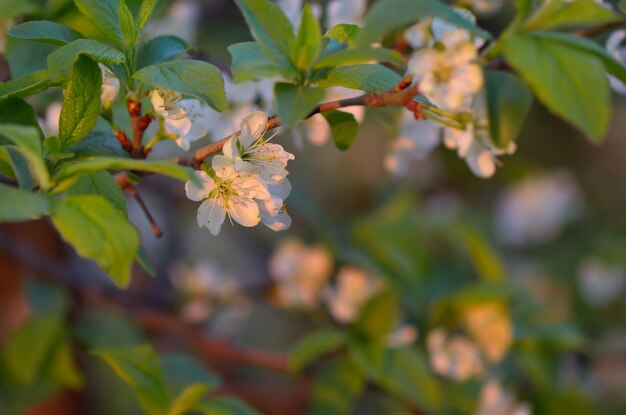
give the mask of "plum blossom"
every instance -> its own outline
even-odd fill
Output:
[[[218,305],[237,301],[240,296],[239,288],[235,279],[224,273],[215,263],[208,261],[202,261],[191,267],[185,264],[176,264],[170,271],[169,275],[172,283],[180,295],[183,302],[180,311],[183,318],[187,321],[194,323],[204,321]]]
[[[512,393],[504,390],[500,382],[495,379],[491,379],[486,382],[481,391],[479,405],[474,415],[531,415],[532,411],[530,405],[526,403],[520,403],[516,401]]]
[[[280,231],[288,229],[291,225],[292,221],[290,216],[287,211],[287,205],[285,201],[291,192],[292,186],[288,179],[285,179],[277,185],[268,185],[268,189],[271,197],[266,200],[258,200],[261,222],[273,231]]]
[[[501,242],[508,245],[517,246],[531,245],[549,241],[559,235],[564,226],[576,219],[582,208],[582,200],[579,188],[571,174],[561,171],[550,172],[527,178],[506,191],[501,197],[496,207],[495,220],[496,233]]]
[[[427,48],[416,50],[408,64],[408,73],[412,74],[417,78],[420,91],[434,104],[447,110],[457,111],[467,102],[468,96],[475,94],[482,88],[483,82],[482,68],[474,62],[478,54],[477,48],[472,42],[470,33],[461,29],[455,29],[443,35],[441,42],[443,50]]]
[[[271,138],[264,138],[267,129],[268,117],[262,112],[254,112],[245,116],[240,125],[241,131],[239,136],[232,136],[225,144],[223,148],[224,156],[233,162],[236,168],[241,171],[260,176],[268,184],[275,185],[281,183],[288,174],[286,167],[289,161],[294,159],[294,155],[284,150],[282,146],[269,142]]]
[[[46,108],[45,117],[44,119],[39,118],[38,121],[40,126],[42,130],[46,136],[57,136],[59,132],[59,127],[60,115],[62,107],[62,103],[58,101],[54,101]]]
[[[606,42],[606,49],[614,58],[624,66],[626,63],[626,48],[621,45],[626,37],[626,29],[620,29],[611,33]],[[617,93],[624,95],[626,95],[626,85],[616,78],[614,76],[608,75],[609,81],[612,89]]]
[[[334,288],[327,287],[324,294],[324,298],[329,308],[331,314],[339,323],[346,324],[353,322],[356,318],[361,308],[369,298],[377,292],[382,286],[381,281],[370,276],[367,272],[360,268],[353,266],[344,266],[338,271],[336,287]]]
[[[206,118],[208,107],[195,99],[182,99],[182,96],[172,91],[165,91],[160,89],[156,89],[151,92],[151,101],[155,112],[159,119],[152,123],[148,130],[148,134],[153,134],[157,133],[156,129],[158,124],[165,135],[171,137],[182,150],[188,151],[190,147],[190,143],[204,137],[208,131],[206,124]]]
[[[622,266],[609,264],[598,258],[587,258],[580,267],[578,273],[579,290],[583,300],[589,304],[597,307],[607,305],[619,298],[626,288],[626,269]]]
[[[455,335],[449,336],[443,328],[436,328],[429,333],[426,341],[427,347],[430,357],[430,362],[431,366],[435,372],[443,376],[456,380],[463,381],[483,373],[484,369],[480,355],[480,351],[476,345],[466,337],[461,335]]]
[[[328,280],[332,270],[332,259],[327,249],[319,245],[307,246],[300,240],[290,238],[281,243],[268,262],[268,271],[275,284],[274,297],[276,302],[282,306],[309,309],[315,308],[319,303],[323,288]]]
[[[186,194],[189,199],[202,202],[197,212],[197,222],[200,227],[205,227],[214,235],[218,234],[224,221],[227,216],[245,227],[251,227],[257,225],[260,221],[260,211],[256,200],[268,200],[271,196],[266,184],[257,177],[237,171],[229,160],[222,156],[213,157],[211,175],[203,171],[195,172],[201,183],[201,187],[189,180],[185,185]]]
[[[120,81],[110,69],[104,65],[99,64],[102,74],[102,85],[101,100],[102,106],[106,109],[110,108],[113,102],[117,96],[119,92],[120,86]]]
[[[404,111],[402,119],[400,123],[400,131],[398,136],[393,142],[390,150],[385,157],[384,164],[386,169],[396,175],[400,176],[404,176],[408,173],[411,160],[424,160],[428,155],[440,142],[441,129],[440,125],[431,120],[427,119],[416,121],[414,117],[411,113]]]

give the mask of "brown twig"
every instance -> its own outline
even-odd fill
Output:
[[[133,99],[128,99],[127,104],[128,112],[131,120],[133,136],[132,143],[132,150],[129,154],[135,158],[145,158],[148,152],[144,152],[142,145],[142,138],[145,131],[150,123],[154,118],[150,115],[142,115],[142,107],[141,102]]]
[[[156,238],[159,238],[163,236],[163,232],[161,230],[141,197],[138,193],[135,187],[131,186],[126,186],[124,190],[134,198],[138,204],[149,223],[151,227],[153,233]]]

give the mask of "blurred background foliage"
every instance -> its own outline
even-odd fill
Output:
[[[277,140],[297,156],[290,169],[294,190],[288,202],[294,225],[286,232],[225,226],[217,239],[196,227],[194,207],[185,199],[182,187],[160,177],[150,177],[141,184],[142,195],[165,234],[157,241],[136,203],[129,203],[129,216],[139,229],[156,273],[154,279],[137,267],[131,289],[123,294],[114,289],[98,269],[62,246],[47,222],[1,227],[0,409],[2,413],[54,413],[135,414],[153,404],[142,375],[174,397],[187,385],[204,384],[203,393],[238,397],[261,412],[271,414],[402,414],[406,413],[487,414],[623,414],[626,409],[626,191],[623,169],[626,165],[625,100],[615,96],[615,116],[607,140],[597,147],[535,103],[518,142],[518,149],[489,181],[476,178],[452,152],[439,148],[425,160],[414,164],[407,178],[397,179],[383,169],[383,159],[390,142],[392,111],[374,110],[366,116],[356,143],[349,152],[339,152],[331,143],[294,145],[291,131],[282,131]],[[195,47],[196,55],[228,70],[228,45],[250,39],[249,31],[232,0],[160,2],[159,16],[147,30],[152,35],[174,32]],[[96,29],[66,0],[2,2],[0,15],[7,30],[12,7],[21,9],[16,14],[59,21],[91,37]],[[10,69],[3,61],[2,80],[46,67],[47,46],[5,37],[4,52],[12,57]],[[515,8],[508,2],[494,13],[478,14],[480,26],[497,33],[512,17]],[[149,343],[161,354],[161,367],[142,366],[154,350],[145,347],[133,350],[133,358],[116,354],[115,347]],[[206,413],[253,413],[228,398],[217,398]],[[43,119],[48,105],[61,98],[53,92],[40,95],[34,103]],[[178,151],[172,146],[158,150],[161,156]],[[140,1],[127,1],[134,11]],[[116,374],[104,364],[113,362]]]

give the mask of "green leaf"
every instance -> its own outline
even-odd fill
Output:
[[[19,222],[37,219],[49,212],[50,205],[47,199],[39,194],[26,190],[16,188],[0,183],[0,200],[3,200],[0,204],[0,222]]]
[[[17,180],[20,188],[30,190],[34,188],[37,183],[31,172],[27,161],[20,151],[15,146],[4,145],[6,146],[0,146],[0,159],[5,165],[4,167],[8,169],[8,171],[4,170],[0,173],[10,178]]]
[[[461,224],[454,227],[452,235],[453,241],[460,245],[467,253],[472,263],[479,278],[484,281],[488,282],[490,281],[494,282],[503,281],[506,276],[506,271],[503,262],[496,251],[479,231],[469,226]],[[502,79],[503,84],[507,82],[506,79]]]
[[[130,270],[139,246],[139,237],[135,229],[105,198],[95,195],[82,195],[53,200],[51,213],[52,221],[64,240],[71,244],[81,256],[95,260],[113,279],[116,284],[121,287],[126,287],[130,280]]]
[[[367,45],[379,40],[386,35],[396,30],[401,29],[410,24],[422,19],[430,17],[436,17],[454,25],[467,30],[475,35],[485,39],[492,38],[489,33],[481,29],[448,6],[437,0],[380,0],[370,8],[366,17],[364,27],[360,30],[359,41],[360,45]]]
[[[506,59],[529,85],[543,104],[554,113],[578,127],[596,142],[601,141],[609,126],[611,108],[608,82],[604,74],[604,68],[600,60],[576,48],[551,39],[533,36],[511,36],[505,44],[503,52]]]
[[[14,27],[9,31],[9,35],[16,38],[58,45],[64,45],[70,42],[74,41],[83,37],[80,33],[75,31],[64,25],[46,20],[42,20],[38,21],[31,21],[23,23]]]
[[[325,112],[322,113],[329,125],[333,140],[338,149],[342,151],[348,150],[352,145],[355,142],[359,127],[359,124],[353,115],[349,113],[337,110]]]
[[[626,68],[619,62],[602,46],[590,39],[580,36],[559,32],[542,32],[532,35],[536,37],[549,39],[557,41],[590,54],[601,60],[604,65],[607,72],[620,80],[624,83],[626,83]]]
[[[300,21],[300,25],[291,53],[292,63],[298,68],[306,72],[318,57],[322,47],[322,38],[321,29],[318,21],[313,14],[309,4],[305,4],[302,13]]]
[[[360,31],[359,26],[351,24],[338,24],[328,30],[324,36],[326,38],[335,40],[341,43],[346,43],[350,46],[354,46],[357,40],[357,37]]]
[[[354,324],[354,329],[359,333],[370,339],[381,339],[391,332],[398,319],[398,302],[396,293],[390,289],[385,289],[370,298],[362,308],[357,319]]]
[[[119,5],[118,0],[74,0],[74,2],[82,14],[84,14],[93,24],[99,30],[120,47],[124,47],[124,39],[120,25]]]
[[[510,143],[515,141],[523,125],[532,102],[533,97],[526,84],[513,74],[507,72],[484,70],[486,96],[489,121],[490,134],[493,141],[499,148],[504,148]]]
[[[171,396],[179,395],[190,385],[202,384],[208,387],[208,391],[214,391],[219,387],[220,381],[218,377],[208,372],[200,362],[192,359],[185,355],[176,353],[172,353],[161,356],[161,365],[163,369],[164,377],[167,390]]]
[[[294,29],[290,22],[283,12],[274,4],[268,0],[235,0],[245,19],[255,40],[256,40],[268,59],[273,60],[282,67],[291,67],[290,55],[295,41]]]
[[[28,162],[31,172],[36,179],[42,189],[47,190],[51,185],[49,173],[42,155],[42,148],[41,137],[38,129],[34,127],[6,124],[0,125],[0,134],[12,142]]]
[[[541,7],[530,16],[521,27],[521,31],[536,31],[563,27],[597,25],[617,20],[619,17],[610,9],[599,4],[594,0],[558,1],[551,0],[549,1],[544,1]]]
[[[74,153],[75,159],[78,160],[88,158],[105,156],[106,157],[128,157],[128,155],[122,148],[118,140],[111,132],[97,131],[92,131],[78,143],[70,147],[67,151]]]
[[[398,85],[403,78],[393,71],[381,65],[363,64],[340,67],[330,71],[323,80],[318,81],[316,85],[321,88],[327,88],[335,86],[342,86],[348,88],[364,91],[370,93],[378,93],[388,91]]]
[[[259,46],[257,42],[243,42],[231,45],[228,48],[232,58],[231,69],[235,82],[241,82],[279,76],[287,80],[291,80],[297,78],[297,72],[290,66],[288,67],[282,66],[267,58]]]
[[[102,74],[98,64],[86,57],[80,56],[74,65],[69,75],[68,84],[64,94],[59,123],[59,138],[61,145],[61,150],[64,150],[84,137],[92,130],[96,123],[100,112],[100,100],[102,80]]]
[[[11,374],[20,384],[25,385],[33,383],[41,373],[54,348],[57,343],[62,331],[63,323],[61,319],[57,316],[44,316],[32,318],[29,320],[12,335],[8,339],[2,348],[0,355],[5,366]]]
[[[239,400],[231,397],[219,397],[203,403],[197,408],[203,415],[260,415],[260,413],[245,404]]]
[[[191,60],[176,60],[149,66],[140,70],[133,75],[134,78],[149,86],[162,88],[175,91],[179,93],[196,97],[202,100],[210,106],[219,111],[226,109],[227,105],[227,101],[224,86],[224,82],[220,70],[214,66],[203,61]]]
[[[175,59],[188,51],[188,44],[183,40],[175,36],[159,36],[149,40],[149,41],[140,45],[137,52],[137,68],[140,69],[150,65],[154,65]]]
[[[209,388],[207,385],[199,384],[190,385],[181,392],[173,401],[167,413],[169,415],[182,415],[191,411],[208,392]]]
[[[316,378],[313,388],[312,397],[312,415],[343,415],[351,413],[352,408],[363,391],[365,386],[365,381],[363,377],[355,367],[347,361],[334,362]]]
[[[128,7],[125,0],[118,0],[118,11],[120,30],[122,37],[124,46],[127,51],[133,49],[136,43],[137,39],[135,32],[135,24],[134,19],[132,13]]]
[[[125,60],[124,54],[118,50],[103,43],[92,39],[79,39],[59,48],[47,57],[48,67],[51,79],[57,80],[64,76],[69,68],[78,60],[80,56],[86,56],[97,62],[107,65],[114,65],[123,63]]]
[[[347,340],[346,332],[335,329],[329,328],[327,329],[321,329],[307,335],[297,343],[290,353],[290,366],[292,370],[299,371],[316,359],[323,355],[334,351],[346,344]]]
[[[125,196],[116,181],[111,174],[105,171],[100,171],[93,173],[87,174],[79,177],[77,181],[67,190],[67,194],[73,196],[87,194],[98,194],[106,199],[125,217],[127,217],[127,204]]]
[[[380,374],[375,383],[390,393],[408,401],[430,413],[438,413],[437,409],[441,402],[442,396],[436,380],[430,373],[427,365],[423,356],[416,350],[408,348],[403,348],[399,349],[388,349],[385,358],[385,362]]]
[[[107,363],[120,378],[131,387],[136,394],[142,409],[148,415],[166,414],[169,406],[169,400],[165,387],[161,368],[158,356],[150,346],[143,346],[123,347],[107,349],[98,349],[92,353]]]
[[[150,18],[160,0],[143,0],[141,4],[135,25],[135,32],[138,37],[143,29],[143,28]]]
[[[164,161],[151,161],[131,159],[123,159],[115,157],[98,157],[98,158],[67,163],[55,174],[55,180],[60,181],[79,175],[108,170],[121,170],[142,171],[161,174],[175,178],[184,181],[192,181],[197,183],[197,179],[193,169],[170,162]]]
[[[24,40],[8,36],[5,39],[5,57],[9,65],[12,78],[18,78],[36,71],[47,69],[47,56],[59,47],[55,45]]]
[[[141,246],[138,251],[137,255],[135,259],[140,266],[151,276],[155,276],[155,269],[151,259],[149,255],[146,250]]]
[[[294,125],[299,121],[308,116],[322,99],[324,98],[325,94],[324,90],[305,86],[300,86],[284,83],[276,83],[275,88],[276,104],[278,116],[285,127],[289,127]]]
[[[314,65],[314,69],[332,68],[340,66],[359,64],[372,61],[377,61],[387,63],[391,63],[401,67],[405,64],[400,54],[394,50],[383,48],[368,48],[349,49],[341,50],[325,56],[319,59]]]
[[[22,99],[13,97],[1,100],[0,101],[0,123],[7,123],[32,127],[36,129],[40,137],[43,137],[39,126],[39,122],[36,114],[32,106]]]
[[[45,90],[49,87],[51,83],[49,75],[47,70],[40,70],[11,80],[5,83],[0,84],[0,99],[5,99],[13,97],[21,98],[36,94]]]

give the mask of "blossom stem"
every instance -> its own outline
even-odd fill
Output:
[[[156,238],[159,238],[163,236],[163,233],[149,211],[145,203],[141,197],[138,193],[135,187],[131,186],[125,188],[125,191],[133,197],[146,217],[151,227],[153,233]]]

